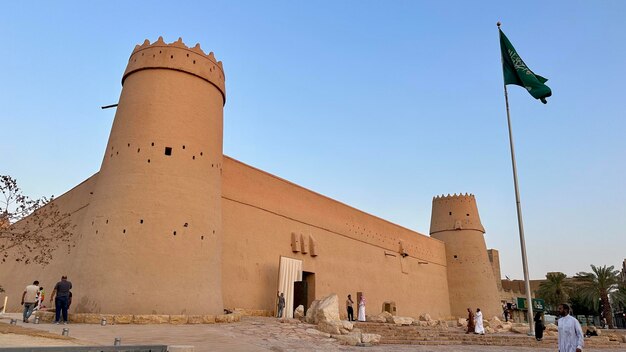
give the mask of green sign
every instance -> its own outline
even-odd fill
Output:
[[[545,301],[542,299],[534,299],[533,297],[532,301],[533,305],[533,310],[536,311],[544,311],[545,309]],[[527,304],[527,300],[526,298],[518,297],[517,300],[517,308],[521,310],[526,310],[528,309]]]

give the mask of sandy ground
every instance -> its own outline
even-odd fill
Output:
[[[431,346],[383,345],[364,348],[340,345],[335,339],[325,337],[317,333],[312,325],[300,323],[282,323],[272,318],[246,317],[241,322],[228,324],[178,325],[111,325],[103,326],[92,324],[73,324],[65,325],[43,324],[23,324],[19,314],[10,314],[0,317],[0,347],[68,346],[85,345],[113,345],[115,338],[121,338],[123,345],[146,345],[150,344],[173,345],[193,345],[196,352],[215,351],[244,351],[248,352],[265,351],[368,351],[372,352],[399,351],[443,352],[462,351],[476,352],[483,351],[490,352],[509,351],[513,352],[548,351],[554,352],[557,348],[536,348],[497,346],[461,345]],[[69,328],[69,337],[60,336],[63,328]],[[18,325],[9,325],[9,318],[18,318]],[[585,351],[615,351],[615,349],[585,349]]]

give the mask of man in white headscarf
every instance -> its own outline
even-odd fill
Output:
[[[358,315],[357,320],[362,322],[366,321],[365,309],[366,301],[364,294],[363,296],[362,294],[359,302],[358,305]]]

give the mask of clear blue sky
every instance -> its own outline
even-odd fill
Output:
[[[375,215],[427,234],[433,195],[468,191],[476,195],[489,247],[500,249],[502,274],[522,279],[521,263],[496,22],[503,21],[503,30],[531,69],[547,78],[553,94],[546,106],[535,100],[521,87],[509,87],[531,277],[541,278],[549,271],[575,272],[590,270],[589,264],[620,266],[626,255],[626,104],[624,82],[626,78],[626,1],[526,1],[521,3],[450,1],[216,1],[181,2],[99,1],[15,2],[4,3],[0,16],[3,49],[0,58],[0,173],[15,176],[26,193],[35,196],[62,194],[99,170],[115,110],[101,110],[99,106],[116,103],[121,90],[120,79],[132,49],[146,38],[154,41],[161,35],[170,43],[180,36],[189,46],[197,43],[223,61],[227,80],[227,100],[224,117],[224,150],[227,155]]]

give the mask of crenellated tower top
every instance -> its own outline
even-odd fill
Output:
[[[466,193],[455,195],[443,195],[433,197],[430,234],[444,231],[465,230],[474,230],[486,233],[481,223],[476,202],[475,195]]]
[[[142,45],[136,45],[129,59],[129,62],[122,78],[122,86],[128,76],[135,72],[147,69],[170,69],[185,72],[196,76],[212,84],[219,89],[225,102],[226,93],[225,88],[225,77],[221,60],[217,61],[212,51],[207,56],[198,43],[192,48],[185,45],[180,37],[176,42],[166,44],[161,36],[158,40],[151,44],[147,38]]]

